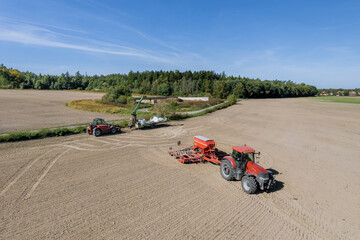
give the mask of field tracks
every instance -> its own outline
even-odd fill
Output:
[[[265,193],[253,195],[246,195],[242,197],[252,199],[248,202],[256,203],[257,206],[261,206],[263,209],[267,209],[268,214],[279,221],[284,225],[296,232],[296,236],[300,236],[304,239],[348,239],[348,237],[341,231],[339,231],[327,225],[324,221],[330,219],[334,222],[338,220],[330,216],[325,216],[321,217],[317,211],[310,212],[306,210],[294,200],[291,194],[282,191],[274,193],[266,194]],[[242,192],[241,184],[236,182],[232,182],[231,185]],[[343,231],[351,231],[346,224],[339,222],[340,226]]]
[[[9,179],[4,185],[0,193],[0,197],[4,195],[12,185],[13,185],[23,176],[25,172],[29,170],[36,162],[44,157],[52,151],[54,150],[52,149],[50,150],[36,158],[27,162],[16,171]]]
[[[26,189],[22,195],[24,199],[26,199],[30,198],[32,194],[35,190],[42,180],[44,178],[51,168],[57,161],[59,159],[72,149],[70,148],[66,150],[62,152],[62,153],[52,160],[49,161],[43,168],[40,172],[37,179],[36,180],[30,187]]]

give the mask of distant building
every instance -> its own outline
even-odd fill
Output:
[[[355,91],[350,91],[349,94],[349,96],[356,96],[357,95]]]
[[[324,91],[323,91],[319,94],[322,96],[328,96],[330,94],[328,92]]]
[[[209,101],[209,97],[178,97],[178,99],[185,101]]]
[[[331,93],[328,95],[333,96],[333,92],[329,92]]]
[[[337,96],[344,96],[344,91],[337,91]]]

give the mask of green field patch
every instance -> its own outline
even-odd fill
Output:
[[[323,96],[325,97],[320,97],[310,98],[315,101],[326,102],[344,103],[359,104],[360,104],[360,97],[353,97],[335,96]]]
[[[80,100],[76,100],[66,103],[66,106],[76,109],[94,112],[116,114],[127,115],[131,115],[135,107],[135,103],[129,104],[124,104],[106,103],[96,99],[82,99]],[[190,101],[178,102],[171,100],[172,101],[167,101],[170,106],[171,104],[171,112],[189,112],[204,109],[218,104],[224,102],[224,100],[213,98],[206,102],[202,101]],[[149,115],[153,114],[153,104],[147,103],[141,103],[140,108],[138,109],[144,108],[148,108],[150,112],[143,112],[139,111],[137,112],[138,116],[145,116],[149,118],[152,117]]]
[[[167,109],[167,113],[165,114],[169,120],[178,120],[195,117],[202,116],[213,112],[230,106],[236,103],[236,99],[233,101],[224,102],[224,100],[214,98],[207,102],[193,101],[177,102],[172,100],[166,101]],[[88,99],[84,99],[82,100],[75,100],[67,103],[66,106],[81,110],[104,113],[118,114],[127,115],[133,114],[134,104],[115,104],[105,103],[100,100]],[[149,111],[137,111],[137,118],[139,119],[143,118],[149,120],[152,116],[159,115],[153,105],[148,103],[143,103],[140,105],[144,108],[148,108]],[[207,110],[197,113],[181,114],[181,112],[189,112],[198,110],[205,109]],[[207,109],[208,108],[215,105],[219,105],[213,108]]]
[[[66,103],[66,106],[80,110],[84,110],[87,111],[104,113],[119,114],[126,114],[126,115],[131,113],[129,108],[128,110],[125,105],[116,105],[105,103],[104,104],[101,100],[91,99],[84,99],[80,100],[76,100]]]
[[[223,102],[224,102],[224,100],[216,98],[210,98],[210,100],[208,101],[191,101],[175,102],[174,100],[170,100],[169,103],[169,104],[174,112],[188,112],[200,110],[219,104]]]

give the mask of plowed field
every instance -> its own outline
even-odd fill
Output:
[[[0,144],[0,239],[201,239],[360,239],[360,113],[358,105],[316,102],[305,99],[269,99],[265,100],[247,100],[228,108],[205,116],[172,123],[168,126],[153,129],[129,131],[115,135],[109,135],[97,138],[85,134],[15,143]],[[273,192],[248,195],[242,191],[241,182],[228,182],[222,179],[217,164],[182,164],[166,154],[169,147],[176,147],[176,141],[181,140],[184,146],[192,144],[193,135],[202,135],[214,139],[222,150],[230,152],[232,146],[246,144],[261,152],[260,164],[276,173],[277,185]]]
[[[49,91],[43,90],[39,91],[27,90],[0,90],[0,132],[8,132],[29,129],[34,129],[51,127],[55,127],[74,124],[91,122],[93,118],[98,117],[106,119],[105,120],[118,119],[122,116],[75,110],[65,106],[66,103],[72,100],[81,99],[100,99],[104,94],[82,92],[66,91]]]

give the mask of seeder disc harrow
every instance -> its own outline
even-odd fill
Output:
[[[199,153],[196,151],[189,149],[191,148],[187,148],[177,151],[169,151],[169,154],[182,163],[193,163],[204,162],[204,155]]]
[[[215,142],[211,139],[201,136],[194,136],[194,145],[185,148],[177,151],[173,151],[171,147],[169,154],[179,161],[179,162],[186,163],[210,162],[220,164],[223,157],[229,154],[219,151],[215,147]],[[179,145],[181,144],[180,140],[178,144]]]

